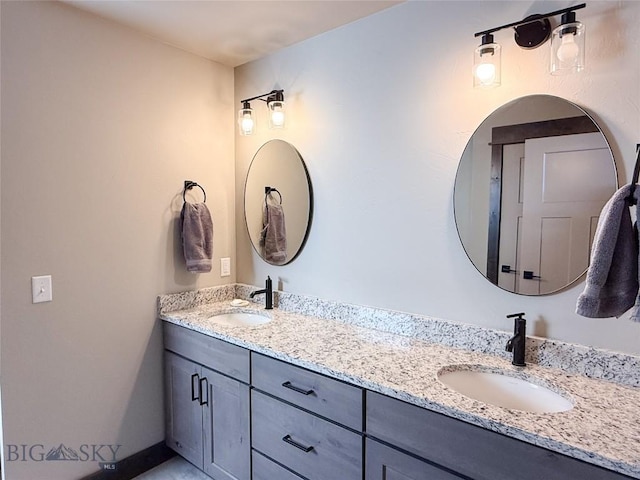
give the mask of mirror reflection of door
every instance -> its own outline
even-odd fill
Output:
[[[511,145],[505,145],[503,151],[502,179],[503,178],[501,203],[500,238],[499,256],[501,267],[498,271],[498,285],[502,288],[511,292],[520,293],[520,261],[521,245],[519,241],[522,237],[523,200],[522,195],[524,171],[524,143]]]
[[[492,283],[507,291],[529,295],[549,294],[563,289],[578,280],[586,270],[598,215],[606,202],[617,189],[617,175],[614,159],[604,134],[584,109],[564,99],[548,95],[530,95],[513,100],[498,108],[481,123],[470,138],[461,156],[454,185],[454,212],[457,231],[467,256],[480,273]]]
[[[600,133],[587,133],[525,140],[525,145],[511,145],[503,152],[503,187],[500,252],[501,264],[507,261],[518,274],[499,272],[499,285],[517,293],[532,295],[546,294],[559,290],[583,273],[589,264],[590,249],[601,208],[615,190],[616,184],[615,172],[611,168],[610,152]]]

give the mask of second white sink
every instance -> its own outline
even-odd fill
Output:
[[[266,316],[250,313],[232,312],[234,313],[226,313],[213,316],[209,318],[209,320],[219,324],[231,326],[253,327],[265,324],[271,321],[271,318]]]
[[[438,372],[438,379],[443,383],[459,393],[479,401],[501,407],[535,413],[555,413],[569,410],[573,408],[573,404],[561,395],[542,385],[543,382],[532,378],[519,378],[515,376],[515,372],[490,370],[481,366],[460,365],[445,368]]]

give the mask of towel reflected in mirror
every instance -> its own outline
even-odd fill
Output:
[[[263,209],[263,227],[260,238],[260,245],[265,260],[276,265],[281,265],[286,263],[287,259],[287,245],[285,221],[284,211],[282,205],[270,200],[271,196],[267,195]]]

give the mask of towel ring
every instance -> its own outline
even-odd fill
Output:
[[[265,186],[265,207],[267,204],[267,198],[272,192],[276,192],[278,194],[280,201],[279,203],[282,204],[282,196],[281,194],[276,188],[268,186]]]
[[[634,195],[637,185],[640,174],[640,144],[636,144],[636,162],[635,164],[631,182],[631,191],[629,197],[627,199],[630,205],[636,205],[636,201]]]
[[[184,182],[184,187],[182,197],[183,195],[183,201],[186,202],[186,194],[187,190],[190,190],[195,187],[199,187],[202,191],[204,198],[203,202],[206,203],[206,193],[203,187],[197,183],[192,181],[186,180]]]

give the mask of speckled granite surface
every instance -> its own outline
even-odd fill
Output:
[[[236,285],[160,297],[158,301],[159,314],[162,319],[229,342],[468,422],[555,451],[640,479],[640,389],[629,385],[637,385],[638,371],[627,370],[623,360],[629,356],[555,342],[540,341],[541,348],[534,344],[534,353],[548,364],[571,362],[570,367],[561,369],[532,364],[522,370],[512,366],[506,358],[492,354],[498,346],[503,349],[509,334],[415,315],[333,303],[311,298],[279,293],[275,310],[265,311],[261,304],[253,303],[246,307],[231,307],[228,301],[235,297],[246,298],[255,287]],[[441,383],[437,378],[438,371],[453,365],[478,365],[485,369],[498,369],[512,372],[516,376],[529,376],[559,392],[575,404],[571,411],[549,414],[535,414],[491,406],[465,397]],[[273,321],[253,328],[227,326],[214,323],[209,317],[226,312],[250,312],[270,316]],[[603,378],[614,377],[626,386],[570,373],[581,369],[592,369]],[[616,363],[607,357],[619,357],[620,369],[612,373],[605,370]],[[556,351],[560,353],[560,359],[552,359]],[[398,328],[398,333],[387,331]]]

